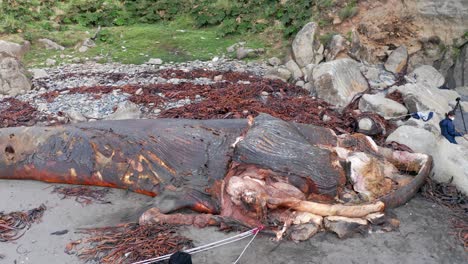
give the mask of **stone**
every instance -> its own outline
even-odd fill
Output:
[[[314,64],[309,64],[302,68],[303,76],[304,74],[304,80],[307,81],[305,82],[310,81],[308,82],[313,81],[313,72],[314,68],[318,65]]]
[[[408,61],[408,52],[406,46],[400,46],[391,53],[384,65],[386,70],[396,74],[402,73],[405,69]]]
[[[384,95],[378,94],[373,95],[369,94],[364,94],[361,98],[359,102],[359,109],[363,112],[374,112],[382,116],[386,119],[390,119],[401,116],[407,114],[408,111],[405,106],[393,100],[385,98]]]
[[[313,22],[309,22],[298,32],[293,41],[292,45],[292,49],[295,60],[299,67],[303,67],[309,64],[314,62],[315,58],[315,50],[314,45],[315,39],[315,35],[318,30],[317,24]]]
[[[24,57],[25,53],[29,51],[30,47],[30,43],[29,41],[25,41],[22,45],[15,43],[2,40],[0,40],[0,53],[4,52],[20,60]]]
[[[309,82],[305,83],[305,84],[303,88],[308,91],[309,91],[310,96],[316,96],[316,90],[314,85],[313,82]]]
[[[136,90],[135,94],[138,95],[142,95],[143,93],[143,89],[142,88],[138,88],[140,89]]]
[[[54,66],[56,64],[56,60],[48,58],[47,60],[46,58],[45,65],[48,66]]]
[[[216,82],[218,82],[222,80],[223,79],[223,75],[218,75],[216,76],[212,79]]]
[[[281,67],[276,67],[278,68],[273,68],[268,71],[264,77],[268,79],[280,79],[284,81],[287,81],[291,78],[292,74],[288,69]]]
[[[241,60],[245,58],[251,57],[255,57],[257,54],[257,50],[252,49],[241,46],[242,47],[237,48],[236,52],[236,56],[238,60]]]
[[[289,60],[285,65],[288,70],[292,73],[292,77],[294,81],[295,80],[300,79],[303,75],[302,71],[301,70],[297,64],[292,60]]]
[[[407,75],[411,78],[413,79],[417,82],[425,82],[435,87],[440,87],[445,83],[445,79],[443,75],[438,72],[433,66],[428,65],[424,65],[417,67],[414,71]]]
[[[442,116],[449,111],[452,110],[450,106],[450,102],[454,101],[459,95],[456,91],[450,90],[445,90],[439,89],[425,82],[420,82],[418,83],[408,83],[402,86],[398,86],[396,89],[402,94],[405,105],[411,113],[421,111],[421,112],[428,111],[433,111],[438,115]]]
[[[160,59],[158,58],[152,58],[146,63],[149,64],[156,65],[160,65],[164,62]]]
[[[300,80],[296,82],[295,85],[300,87],[304,87],[305,83],[304,81]]]
[[[399,127],[392,133],[387,137],[386,142],[390,142],[394,141],[398,143],[403,144],[409,147],[414,151],[420,153],[431,154],[436,147],[437,143],[437,136],[430,132],[422,128],[405,125]]]
[[[66,48],[49,39],[45,38],[40,38],[42,39],[38,39],[38,42],[42,44],[46,49],[51,50],[63,50]]]
[[[0,94],[14,96],[19,94],[23,91],[27,91],[31,90],[31,84],[30,80],[26,76],[26,71],[18,59],[12,55],[5,52],[0,52]]]
[[[328,52],[326,56],[326,61],[330,61],[335,59],[337,58],[341,58],[348,57],[345,52],[347,47],[346,42],[347,42],[345,38],[340,35],[334,35],[332,38],[328,47]]]
[[[82,46],[78,48],[78,51],[82,53],[86,52],[86,50],[87,52],[89,48],[86,46]]]
[[[365,117],[367,118],[364,118],[360,119],[358,123],[358,127],[359,129],[364,131],[368,131],[372,130],[374,123],[372,119]]]
[[[87,122],[87,118],[83,116],[84,115],[80,112],[72,109],[66,112],[65,113],[65,114],[69,119],[71,123]]]
[[[291,227],[291,232],[290,236],[292,240],[296,242],[300,241],[304,241],[309,239],[312,237],[318,232],[320,228],[318,225],[311,223],[307,224],[303,224],[295,225]]]
[[[334,233],[340,238],[345,238],[350,237],[354,234],[359,232],[363,228],[367,227],[367,221],[359,218],[350,218],[335,216],[329,216],[324,219],[324,225],[325,229]]]
[[[323,114],[322,121],[326,123],[330,121],[331,121],[331,117],[329,117],[329,116],[325,114],[324,116]]]
[[[343,108],[352,100],[355,95],[368,89],[368,85],[367,81],[360,72],[358,63],[350,59],[340,59],[323,63],[314,68],[313,75],[313,81],[318,97],[339,108]]]
[[[268,64],[270,64],[272,66],[279,66],[281,64],[281,60],[280,59],[276,57],[271,57],[273,58],[268,59]]]
[[[49,77],[48,73],[43,69],[30,69],[29,72],[31,72],[33,76],[34,79],[46,78]]]
[[[113,120],[138,119],[141,118],[141,114],[140,107],[136,104],[132,102],[128,101],[124,101],[126,102],[119,103],[115,112],[107,117],[106,119]]]

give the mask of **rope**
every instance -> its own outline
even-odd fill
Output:
[[[239,241],[248,237],[253,236],[253,238],[249,242],[242,252],[240,256],[238,257],[234,263],[236,263],[241,257],[257,235],[264,227],[260,225],[260,227],[253,229],[231,237],[214,242],[201,246],[186,250],[185,253],[192,255],[201,252],[213,249],[221,246]],[[132,263],[133,264],[148,264],[157,262],[169,259],[172,254],[169,254],[157,257]]]
[[[257,230],[255,233],[255,234],[252,238],[244,248],[240,255],[239,256],[234,262],[233,264],[237,264],[238,262],[241,258],[245,252],[246,250],[250,245],[256,237],[258,234],[260,230]]]

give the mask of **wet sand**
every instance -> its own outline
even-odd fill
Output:
[[[275,263],[434,263],[468,263],[468,254],[456,239],[452,237],[447,209],[417,196],[406,205],[394,210],[401,222],[400,230],[391,233],[361,235],[357,234],[351,238],[342,240],[329,233],[320,233],[308,241],[297,244],[289,241],[276,242],[267,237],[258,236],[238,263],[254,263],[258,264]],[[84,207],[72,199],[61,200],[57,194],[53,194],[49,184],[30,181],[14,181],[0,180],[0,211],[6,212],[32,209],[44,203],[47,207],[41,223],[33,225],[24,236],[14,242],[0,243],[0,255],[4,255],[0,263],[35,263],[61,264],[66,263],[74,264],[83,263],[75,256],[64,253],[65,245],[73,240],[79,239],[83,235],[73,233],[77,228],[107,226],[136,220],[143,206],[152,200],[149,197],[121,190],[114,190],[106,197],[113,204],[92,204]],[[193,256],[193,263],[231,263],[237,258],[249,239],[238,242]],[[181,232],[194,240],[196,246],[234,235],[219,232],[214,228],[200,229],[184,227]],[[62,236],[51,235],[51,232],[66,230],[70,231]]]

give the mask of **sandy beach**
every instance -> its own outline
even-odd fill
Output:
[[[274,242],[270,237],[258,236],[241,259],[240,263],[400,263],[467,263],[468,254],[451,233],[448,210],[421,197],[417,196],[404,206],[394,210],[401,223],[400,230],[388,233],[362,235],[357,233],[354,237],[342,240],[330,233],[319,233],[308,241],[296,244],[290,241]],[[64,252],[66,244],[84,236],[74,232],[79,228],[109,226],[136,220],[143,208],[150,202],[151,198],[139,194],[113,189],[106,197],[112,204],[102,204],[94,203],[84,207],[73,199],[61,199],[56,193],[52,193],[51,184],[31,181],[16,181],[0,180],[0,210],[6,212],[31,209],[44,204],[47,208],[41,222],[33,225],[21,238],[13,242],[0,243],[0,255],[4,255],[0,263],[37,263],[60,264],[64,263],[75,264],[84,263],[74,255],[69,255]],[[246,239],[238,242],[193,256],[193,263],[233,263],[249,240]],[[199,229],[188,227],[181,227],[181,233],[191,238],[197,247],[235,234],[218,232],[215,228]],[[51,235],[52,232],[68,230],[65,235]]]

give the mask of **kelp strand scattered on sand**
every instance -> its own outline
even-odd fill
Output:
[[[6,214],[0,211],[0,242],[4,242],[13,241],[18,239],[23,236],[26,231],[30,228],[32,224],[40,221],[46,208],[45,205],[42,205],[37,208],[32,209],[26,212],[13,212]]]
[[[178,234],[176,228],[171,225],[141,225],[133,223],[111,227],[107,227],[88,229],[82,229],[78,232],[89,235],[90,237],[77,241],[72,242],[68,244],[65,251],[70,254],[75,253],[81,260],[88,261],[94,260],[100,263],[131,263],[176,252],[192,245],[189,239]],[[74,251],[74,249],[79,245],[84,246]]]
[[[60,195],[62,200],[63,199],[75,197],[75,201],[83,205],[88,205],[94,202],[103,203],[112,203],[104,199],[106,195],[110,192],[110,189],[93,189],[87,186],[74,186],[70,187],[66,186],[55,186],[51,193],[56,193]]]
[[[453,218],[452,219],[452,226],[455,230],[455,234],[460,240],[464,246],[466,252],[468,249],[468,200],[466,195],[461,192],[453,185],[450,182],[446,183],[437,183],[430,178],[427,178],[427,183],[422,189],[422,195],[426,198],[436,203],[447,207],[451,210]]]

